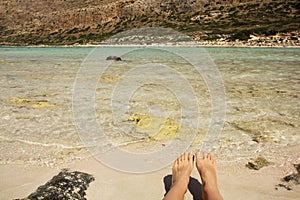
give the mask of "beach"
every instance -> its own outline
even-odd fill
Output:
[[[0,116],[1,124],[0,143],[0,199],[12,199],[25,198],[65,168],[90,174],[95,178],[86,190],[86,199],[162,199],[165,192],[163,178],[171,173],[172,161],[151,172],[137,174],[121,172],[110,167],[95,155],[111,149],[106,142],[93,135],[85,136],[76,120],[83,119],[89,121],[91,117],[83,112],[76,113],[73,105],[79,105],[83,109],[90,109],[81,101],[84,96],[76,96],[76,85],[80,80],[78,76],[79,72],[93,64],[105,63],[105,55],[94,62],[94,57],[89,57],[94,47],[1,47],[0,51],[1,103]],[[300,163],[299,107],[300,83],[299,78],[300,48],[206,48],[210,61],[220,75],[226,101],[225,107],[220,108],[226,111],[221,131],[211,149],[217,158],[219,187],[225,199],[298,199],[300,192],[300,186],[291,182],[287,183],[280,180],[285,176],[295,172],[293,165]],[[213,108],[212,93],[207,76],[197,73],[193,66],[181,57],[177,57],[169,51],[142,47],[132,49],[128,46],[121,62],[114,62],[98,78],[95,86],[90,89],[94,91],[94,115],[106,136],[118,148],[131,153],[147,153],[162,150],[170,145],[176,136],[189,137],[189,133],[195,134],[186,150],[193,152],[200,148],[212,122]],[[185,92],[191,87],[198,102],[197,122],[201,122],[197,128],[187,123],[182,125],[182,119],[192,122],[196,118],[189,105],[193,98],[184,98]],[[125,93],[123,87],[134,81],[142,86],[130,93],[129,109],[123,117]],[[155,74],[166,78],[139,77],[142,73],[133,71],[136,66],[145,66],[144,71],[146,75],[147,67],[156,67]],[[258,170],[246,168],[248,162],[254,163],[258,157],[263,157],[269,163]],[[175,88],[168,80],[167,71],[162,70],[166,66],[171,66],[174,76],[179,73],[178,79],[172,78],[181,84]],[[93,71],[88,70],[84,80],[88,86],[82,88],[88,91],[89,81],[94,81]],[[100,52],[113,55],[119,47],[101,47]],[[130,134],[122,134],[121,128],[130,127]],[[200,179],[195,168],[191,176]],[[283,184],[293,188],[289,190],[277,184]],[[193,199],[188,192],[185,199]],[[158,84],[151,80],[163,81]],[[187,88],[185,84],[185,81],[191,85]],[[152,76],[154,70],[148,70]],[[142,81],[149,81],[145,86]],[[167,89],[162,86],[169,84]],[[116,96],[110,96],[117,91]],[[127,79],[131,76],[136,78]]]
[[[163,177],[171,173],[171,167],[166,167],[165,169],[152,173],[140,175],[126,174],[112,170],[102,165],[94,159],[90,158],[66,166],[72,169],[90,173],[95,177],[95,181],[91,183],[86,192],[86,199],[112,199],[116,198],[125,199],[162,199],[165,192],[163,181]],[[269,167],[260,171],[251,171],[244,167],[244,163],[237,163],[224,165],[218,161],[218,178],[220,189],[224,199],[274,199],[278,200],[282,199],[297,199],[299,195],[299,188],[289,191],[283,188],[275,189],[275,185],[279,183],[279,179],[290,171],[285,167],[275,166]],[[1,181],[1,186],[2,190],[1,195],[1,199],[13,199],[27,196],[32,192],[36,190],[38,186],[42,185],[59,172],[59,168],[33,167],[26,167],[18,165],[1,165],[1,171],[5,170],[5,175],[1,174],[1,180],[5,180],[5,184]],[[195,168],[192,173],[192,177],[200,179]],[[188,191],[185,199],[193,199]]]

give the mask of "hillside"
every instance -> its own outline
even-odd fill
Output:
[[[5,45],[40,45],[40,44],[51,45],[96,44],[106,39],[115,34],[123,31],[141,27],[166,27],[171,28],[188,35],[200,42],[215,41],[223,41],[227,42],[239,40],[239,41],[268,40],[267,42],[287,44],[296,46],[300,44],[299,36],[300,28],[300,2],[296,0],[201,0],[167,0],[162,2],[158,0],[121,0],[117,1],[107,0],[89,0],[85,1],[73,0],[41,0],[37,2],[24,0],[12,0],[8,1],[1,1],[0,6],[0,44]]]

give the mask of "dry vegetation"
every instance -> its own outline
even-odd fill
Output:
[[[290,40],[298,40],[300,28],[300,2],[296,0],[255,0],[250,1],[242,0],[215,0],[211,1],[181,0],[169,0],[162,3],[158,0],[121,0],[117,1],[105,0],[92,0],[84,1],[66,0],[40,1],[13,0],[9,1],[1,1],[0,6],[0,44],[5,45],[36,45],[40,44],[53,45],[97,43],[119,32],[137,27],[158,26],[172,28],[191,36],[196,40],[201,41],[206,41],[222,39],[227,41],[244,40],[250,39],[250,34],[269,36],[279,33],[287,33]]]

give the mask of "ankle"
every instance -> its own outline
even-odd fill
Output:
[[[206,182],[202,183],[203,190],[207,192],[214,193],[219,193],[219,191],[218,187],[216,183],[213,183],[209,181],[210,182]]]
[[[185,184],[180,183],[176,182],[177,183],[172,184],[171,189],[176,190],[179,194],[183,194],[183,195],[187,192],[188,186]]]

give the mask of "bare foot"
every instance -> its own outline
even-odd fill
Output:
[[[171,199],[173,200],[178,199],[183,199],[185,194],[187,190],[191,172],[192,172],[194,162],[193,159],[193,155],[190,153],[185,153],[176,159],[173,165],[172,172],[172,183],[170,191],[167,194],[163,200],[167,200]]]
[[[171,187],[178,185],[181,185],[182,188],[186,190],[185,191],[186,193],[190,177],[191,172],[193,168],[193,155],[190,153],[185,153],[178,157],[177,159],[174,163],[173,165],[172,172],[172,185]]]
[[[219,191],[217,183],[216,166],[216,161],[214,157],[214,156],[209,153],[204,155],[203,159],[200,152],[201,151],[197,151],[196,156],[196,166],[199,173],[201,177],[203,188],[202,192],[203,200],[221,200],[223,199]]]

